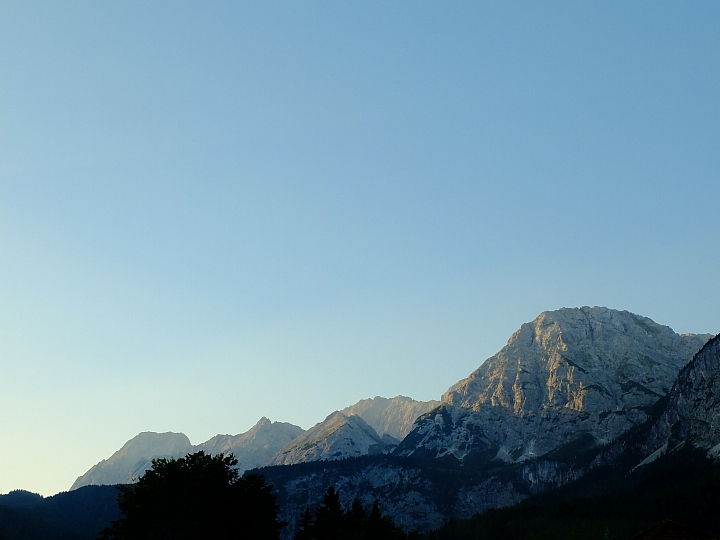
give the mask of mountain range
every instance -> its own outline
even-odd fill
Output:
[[[689,445],[712,457],[720,454],[720,338],[707,334],[680,334],[647,318],[629,312],[597,307],[578,307],[545,312],[516,331],[501,350],[444,393],[439,401],[419,402],[406,397],[366,399],[334,413],[307,431],[289,424],[262,419],[250,431],[239,435],[219,435],[196,447],[182,434],[142,433],[77,479],[72,489],[91,484],[129,483],[146,469],[154,457],[173,457],[201,449],[211,453],[234,452],[242,470],[259,469],[275,487],[282,518],[290,523],[285,534],[290,534],[305,505],[316,507],[328,486],[335,486],[346,506],[356,497],[366,506],[379,499],[382,509],[406,530],[434,530],[451,518],[466,518],[488,509],[509,506],[576,481],[603,467],[620,467],[626,475]]]
[[[620,441],[656,421],[657,410],[678,392],[678,373],[697,373],[691,361],[696,352],[710,348],[711,335],[679,334],[646,318],[624,311],[585,307],[543,313],[513,334],[505,347],[468,377],[449,388],[438,407],[416,419],[413,429],[391,454],[317,466],[313,463],[262,469],[277,489],[284,518],[293,524],[305,505],[316,506],[327,486],[334,485],[342,493],[346,504],[356,497],[366,505],[379,498],[382,508],[406,529],[429,530],[439,527],[451,517],[462,518],[493,508],[513,505],[533,495],[574,482],[596,467],[614,461],[621,453],[637,467],[662,440],[644,444],[647,450],[630,455]],[[704,396],[692,402],[704,405],[717,390],[703,388]],[[678,398],[678,403],[690,403],[690,398]],[[697,418],[682,425],[697,425]],[[697,388],[686,392],[694,396]]]
[[[239,472],[274,464],[288,464],[312,461],[341,459],[385,451],[398,445],[400,437],[409,432],[415,419],[438,405],[437,401],[421,402],[401,395],[391,399],[380,397],[363,400],[341,411],[336,411],[307,431],[290,423],[272,422],[264,416],[247,432],[236,435],[217,435],[200,445],[192,445],[186,434],[145,432],[138,434],[110,457],[96,464],[74,482],[70,489],[74,490],[87,485],[110,485],[131,483],[141,476],[152,464],[152,458],[175,458],[201,450],[214,455],[220,453],[233,453],[237,460]]]

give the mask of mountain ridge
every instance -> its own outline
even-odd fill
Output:
[[[250,430],[237,435],[219,434],[198,445],[193,445],[183,433],[164,433],[144,432],[126,442],[120,450],[95,465],[72,484],[71,490],[87,485],[107,485],[132,482],[146,471],[156,457],[175,458],[200,450],[213,454],[224,453],[233,453],[238,461],[238,470],[242,472],[269,464],[280,451],[305,432],[301,427],[285,422],[273,422],[263,416]],[[399,443],[399,438],[392,435],[410,431],[416,417],[435,406],[438,401],[422,402],[403,396],[388,398],[378,397],[362,400],[342,410],[331,413],[321,424],[337,413],[356,418],[344,436],[344,442],[337,437],[331,442],[319,437],[314,438],[315,451],[307,448],[302,452],[294,450],[289,458],[293,463],[298,460],[335,459],[359,455],[365,453],[387,451]],[[182,444],[172,446],[171,441],[181,440]],[[375,425],[383,433],[377,433],[371,424]],[[328,437],[333,435],[334,430],[326,431]]]

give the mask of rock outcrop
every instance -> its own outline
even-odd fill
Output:
[[[376,397],[371,399],[364,399],[355,404],[339,411],[348,416],[357,415],[367,422],[380,436],[389,435],[399,442],[410,432],[417,418],[440,405],[440,401],[418,401],[408,397],[399,395],[393,398]]]
[[[277,453],[268,463],[268,465],[287,465],[324,460],[335,460],[361,456],[370,453],[372,447],[379,449],[386,445],[382,439],[371,426],[358,416],[345,416],[342,412],[336,411],[327,417],[324,421],[317,424],[291,442]]]
[[[398,455],[413,455],[433,458],[452,457],[471,466],[494,459],[515,462],[537,457],[556,449],[581,433],[591,434],[598,443],[605,443],[648,418],[649,407],[668,392],[680,370],[711,336],[707,335],[678,335],[672,329],[635,314],[598,307],[583,307],[542,313],[533,322],[522,325],[502,350],[487,360],[470,376],[451,387],[444,395],[439,408],[423,416],[396,451]]]

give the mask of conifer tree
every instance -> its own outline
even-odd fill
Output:
[[[375,499],[372,505],[370,513],[368,517],[366,527],[366,531],[368,538],[374,538],[378,537],[381,533],[383,528],[382,517],[379,507],[379,501]]]
[[[323,497],[321,504],[317,507],[313,527],[314,536],[319,540],[338,540],[341,534],[344,523],[345,513],[340,504],[339,493],[331,485]]]
[[[301,514],[294,537],[294,540],[312,540],[314,537],[313,516],[308,505],[306,505],[305,511]]]
[[[366,512],[359,500],[356,497],[352,502],[351,507],[346,511],[345,528],[345,533],[352,537],[358,536],[362,533],[364,526],[364,522],[367,516]]]
[[[373,503],[370,514],[367,519],[363,538],[370,540],[389,540],[402,539],[407,536],[397,527],[389,516],[383,516],[379,507],[379,501],[376,499]]]

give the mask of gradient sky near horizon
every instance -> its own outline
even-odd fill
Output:
[[[169,2],[46,2],[3,0],[0,4],[0,494],[19,488],[50,495],[69,488],[75,478],[141,431],[183,431],[197,444],[216,434],[245,432],[262,416],[310,427],[333,411],[374,395],[435,399],[503,346],[512,332],[544,310],[596,304],[639,313],[681,332],[720,333],[720,2]]]

